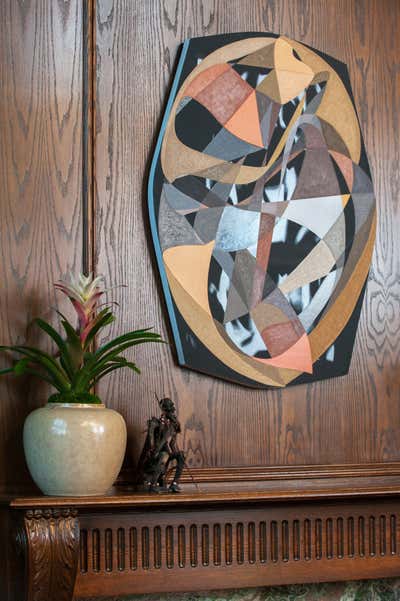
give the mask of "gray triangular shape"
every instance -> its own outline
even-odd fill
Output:
[[[188,222],[186,218],[175,211],[171,208],[166,200],[164,190],[160,200],[160,205],[158,221],[158,228],[161,247],[163,251],[171,247],[182,245],[199,245],[203,243]]]
[[[227,305],[224,316],[223,323],[224,325],[229,322],[239,318],[249,312],[248,308],[238,293],[236,289],[232,283],[229,289]]]
[[[238,138],[223,127],[203,151],[204,153],[227,161],[236,159],[261,149],[257,146],[252,145]]]
[[[201,203],[177,189],[173,184],[163,184],[163,191],[165,194],[165,198],[171,208],[177,211],[183,210],[187,210],[196,211],[201,207]]]

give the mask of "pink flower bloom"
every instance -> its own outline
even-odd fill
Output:
[[[103,276],[98,276],[94,278],[92,273],[87,276],[81,273],[76,280],[72,273],[70,276],[70,282],[66,282],[62,281],[55,283],[55,287],[66,295],[70,300],[78,316],[78,332],[83,347],[89,333],[96,323],[96,312],[99,300],[106,290],[100,286],[103,281]]]

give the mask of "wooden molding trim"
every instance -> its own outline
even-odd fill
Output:
[[[242,482],[299,479],[331,479],[344,478],[400,476],[400,462],[390,462],[386,463],[356,464],[330,465],[268,466],[240,467],[217,467],[191,468],[190,470],[195,482],[204,483]],[[135,481],[135,475],[133,470],[126,469],[122,471],[117,481],[118,485],[130,484]],[[182,477],[182,482],[191,484],[192,478],[186,469]]]
[[[322,478],[340,478],[389,476],[400,475],[400,462],[398,463],[391,463],[343,465],[274,466],[239,467],[217,468],[212,467],[195,469],[191,470],[196,481],[203,482],[223,482],[252,481]],[[190,475],[186,472],[184,475],[183,481],[187,482],[191,481]]]
[[[304,503],[212,508],[185,508],[175,511],[171,502],[167,511],[159,512],[119,512],[96,514],[81,514],[80,562],[75,590],[76,597],[90,597],[98,594],[114,596],[135,593],[150,593],[283,584],[396,575],[400,568],[400,530],[398,526],[399,501],[384,501],[376,505],[365,500],[357,502],[320,503],[316,504]]]

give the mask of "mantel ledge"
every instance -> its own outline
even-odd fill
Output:
[[[0,504],[7,505],[13,509],[22,510],[75,508],[79,510],[109,510],[121,508],[130,509],[171,508],[187,506],[198,507],[221,505],[227,506],[249,504],[313,501],[359,500],[376,497],[384,498],[400,496],[400,482],[395,485],[379,485],[373,484],[369,486],[357,487],[353,485],[324,488],[313,488],[312,486],[295,490],[283,487],[279,489],[249,490],[211,490],[184,492],[177,494],[148,494],[131,491],[124,488],[114,489],[108,494],[103,496],[83,497],[55,497],[39,495],[35,496],[0,497]]]

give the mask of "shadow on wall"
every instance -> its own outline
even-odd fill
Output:
[[[275,587],[241,590],[205,592],[201,593],[165,594],[161,598],[159,594],[149,595],[138,595],[127,597],[113,597],[102,601],[395,601],[400,600],[400,579],[384,579],[367,581],[339,583],[303,584],[279,587]],[[94,597],[84,601],[95,601]]]

